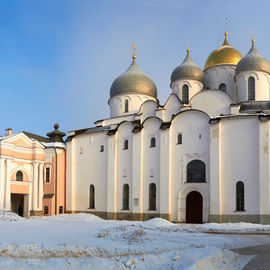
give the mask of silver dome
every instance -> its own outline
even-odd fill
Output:
[[[193,62],[189,54],[189,50],[187,50],[187,54],[186,57],[180,66],[179,66],[172,72],[171,77],[171,84],[177,80],[186,78],[187,79],[192,79],[197,80],[203,83],[204,81],[204,74],[202,69]]]
[[[270,63],[259,53],[254,44],[254,40],[251,42],[253,43],[251,48],[246,56],[240,60],[236,67],[236,74],[239,74],[240,72],[247,71],[261,71],[266,72],[270,74]]]
[[[135,59],[132,62],[132,63],[128,69],[121,75],[117,78],[116,78],[111,87],[110,92],[110,98],[117,95],[131,93],[135,93],[142,94],[150,96],[157,98],[157,91],[156,87],[154,83],[148,76],[143,73],[141,69],[137,66]]]

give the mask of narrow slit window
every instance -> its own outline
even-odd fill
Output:
[[[156,141],[155,137],[152,137],[150,143],[150,147],[156,147]]]
[[[128,140],[124,140],[124,143],[123,150],[127,150],[128,148]]]
[[[248,100],[255,100],[255,81],[254,77],[249,77],[248,82]]]
[[[149,186],[149,210],[156,210],[156,185],[153,183],[152,182]]]
[[[244,183],[240,181],[236,183],[236,211],[245,211],[244,202]]]
[[[48,183],[50,182],[50,167],[46,167],[45,174],[45,182]]]
[[[125,107],[124,112],[128,112],[129,110],[129,101],[127,100],[125,100]]]
[[[129,186],[128,184],[124,184],[123,187],[123,210],[129,210]]]
[[[184,84],[182,88],[182,101],[184,104],[188,104],[189,102],[189,86],[186,84]]]
[[[94,209],[95,207],[95,188],[93,184],[90,185],[89,196],[89,207],[90,209]]]
[[[182,144],[182,133],[178,133],[180,134],[177,134],[177,144]]]

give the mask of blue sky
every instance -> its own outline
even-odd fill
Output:
[[[5,128],[12,128],[16,132],[24,130],[42,135],[52,130],[53,124],[58,121],[61,129],[65,131],[93,126],[93,121],[109,117],[108,102],[110,87],[114,79],[125,71],[131,63],[132,43],[136,43],[137,63],[145,73],[153,79],[157,87],[160,104],[164,103],[171,92],[169,85],[171,72],[185,57],[187,40],[190,40],[191,56],[195,63],[203,68],[207,56],[224,41],[225,17],[228,17],[229,42],[245,56],[251,45],[252,32],[255,32],[256,48],[270,61],[270,24],[269,13],[270,5],[268,1],[230,0],[225,1],[213,0],[138,0],[134,1],[126,0],[48,0],[44,1],[28,0],[20,1],[11,0],[7,1],[1,0],[0,5],[0,112],[1,116],[0,135],[4,135]]]

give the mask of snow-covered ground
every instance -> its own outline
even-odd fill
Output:
[[[258,236],[251,238],[242,235],[236,236],[204,233],[214,231],[270,231],[270,226],[241,223],[235,224],[208,224],[198,225],[174,224],[158,218],[143,222],[115,221],[101,219],[93,215],[87,214],[62,215],[50,217],[38,217],[25,219],[8,212],[0,212],[0,269],[118,269],[184,269],[240,269],[253,257],[249,256],[240,256],[229,249],[259,244],[258,241],[270,243],[268,236]]]

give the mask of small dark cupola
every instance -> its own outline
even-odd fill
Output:
[[[51,132],[47,133],[47,135],[50,139],[51,142],[63,142],[63,137],[67,134],[59,130],[59,124],[55,123],[57,124],[54,124],[54,128],[55,130]]]

